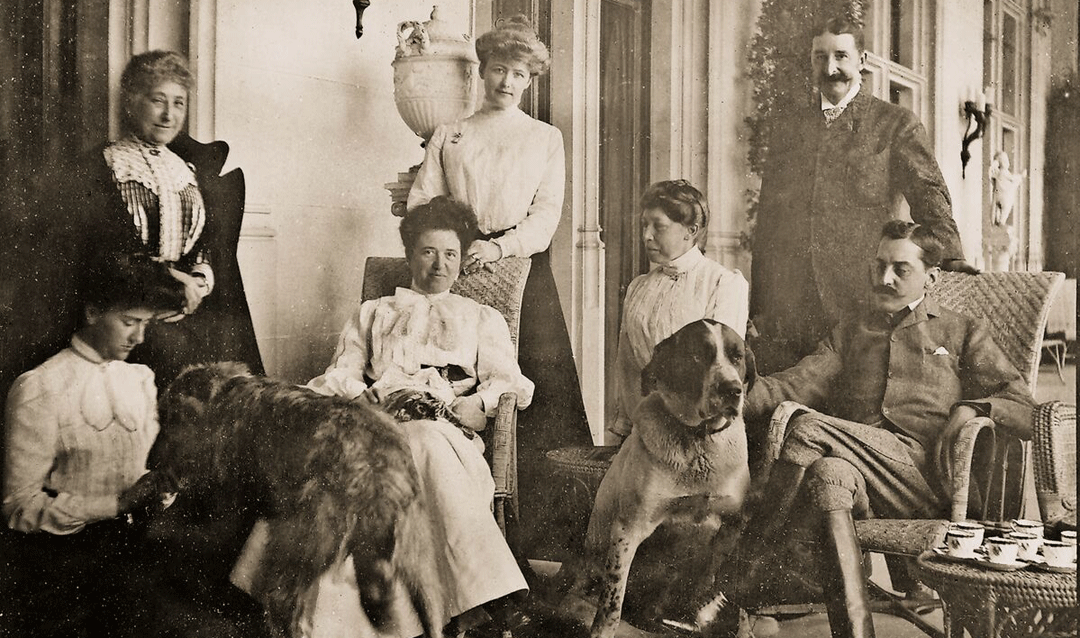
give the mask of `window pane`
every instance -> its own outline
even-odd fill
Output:
[[[1017,141],[1017,134],[1015,130],[1008,126],[1002,128],[1002,148],[1008,155],[1010,159],[1011,170],[1020,173],[1021,159],[1018,154]]]
[[[891,103],[899,105],[911,110],[915,111],[914,94],[913,90],[909,87],[894,82],[890,84],[889,99]]]
[[[1018,27],[1017,20],[1011,15],[1007,13],[1003,15],[1002,38],[1002,71],[1001,75],[1002,87],[1002,108],[1005,113],[1016,115],[1016,104],[1018,93],[1017,55],[1018,51]]]
[[[882,57],[887,57],[884,48],[884,43],[879,42],[877,35],[879,30],[877,27],[879,18],[876,14],[875,9],[877,2],[872,0],[865,3],[863,15],[863,28],[865,40],[865,49],[874,53]]]
[[[915,63],[914,55],[915,31],[915,10],[916,0],[889,0],[890,10],[890,45],[889,50],[890,60],[908,68],[914,69]]]

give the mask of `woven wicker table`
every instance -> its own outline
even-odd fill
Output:
[[[948,561],[931,552],[925,552],[917,558],[914,576],[939,593],[944,604],[944,623],[947,637],[962,638],[964,628],[975,638],[1026,636],[1077,636],[1078,619],[1077,600],[1077,575],[1075,571],[1063,574],[1040,572],[1027,568],[1009,572],[1001,572],[978,566]]]

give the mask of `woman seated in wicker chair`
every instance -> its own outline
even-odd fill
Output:
[[[513,628],[528,620],[513,604],[527,591],[527,584],[491,512],[494,484],[476,432],[484,428],[504,392],[515,392],[519,409],[530,405],[534,384],[521,374],[506,322],[497,310],[448,291],[459,275],[462,255],[477,235],[477,217],[469,207],[441,196],[410,211],[401,222],[400,232],[412,275],[411,289],[398,288],[394,295],[364,302],[346,324],[333,359],[326,372],[308,384],[319,393],[373,401],[392,413],[406,430],[420,477],[425,505],[446,537],[446,548],[440,555],[445,561],[451,617],[481,606],[506,628]],[[356,606],[356,595],[337,598]],[[472,622],[463,617],[459,626]]]

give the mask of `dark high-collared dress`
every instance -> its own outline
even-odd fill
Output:
[[[1,343],[3,372],[0,376],[3,391],[16,375],[37,365],[62,348],[80,323],[81,305],[77,295],[89,262],[105,251],[138,251],[162,258],[154,206],[146,206],[145,225],[136,220],[105,158],[105,145],[59,169],[39,195],[34,218],[25,223],[30,228],[16,262],[5,265],[5,273],[16,307],[12,308]],[[245,362],[254,372],[261,373],[263,369],[236,255],[243,213],[245,185],[240,169],[220,175],[229,149],[223,141],[204,145],[182,134],[168,148],[192,167],[206,216],[201,225],[187,224],[181,232],[187,238],[179,255],[165,261],[178,270],[191,273],[201,259],[212,267],[214,287],[192,314],[175,323],[158,322],[147,330],[145,342],[133,353],[130,362],[147,364],[154,372],[159,387],[168,383],[184,366],[201,362],[229,360]]]

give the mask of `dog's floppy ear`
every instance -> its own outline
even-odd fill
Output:
[[[745,392],[748,394],[755,384],[758,374],[756,367],[756,358],[748,344],[745,348],[745,375],[744,380]]]
[[[663,340],[654,347],[652,357],[641,373],[641,390],[642,396],[647,396],[657,388],[661,379],[670,380],[672,376],[672,369],[676,362],[677,343],[676,343],[678,332]]]

